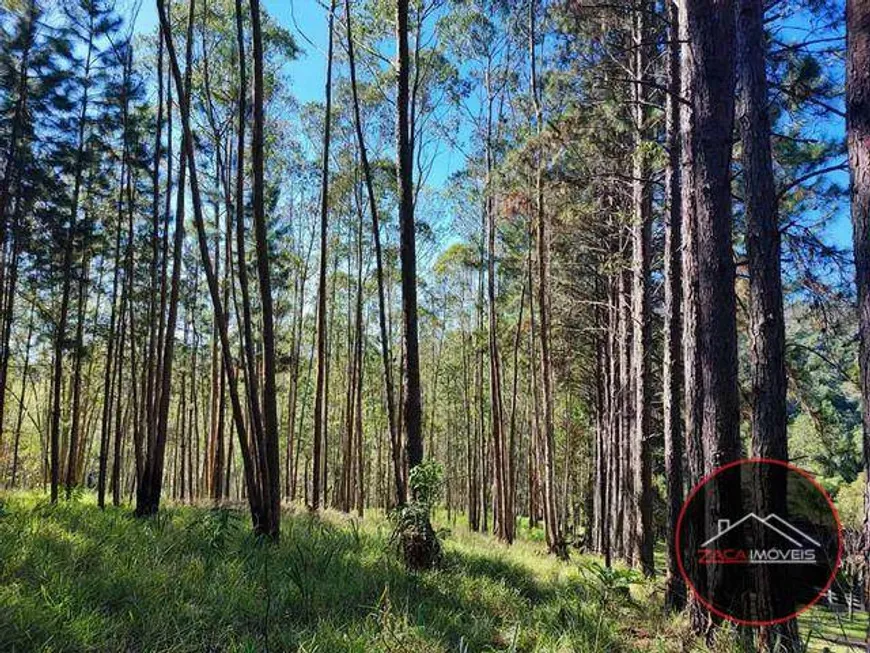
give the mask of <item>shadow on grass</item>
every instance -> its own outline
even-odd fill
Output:
[[[154,518],[139,521],[122,508],[102,511],[87,503],[71,502],[52,507],[31,497],[6,497],[0,516],[0,650],[179,650],[309,650],[331,651],[552,650],[617,651],[610,620],[577,582],[541,581],[529,568],[490,553],[449,549],[438,570],[409,574],[389,548],[389,526],[325,519],[307,514],[286,514],[279,545],[256,541],[242,512],[170,507]]]

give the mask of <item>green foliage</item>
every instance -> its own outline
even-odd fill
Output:
[[[861,472],[853,482],[843,485],[837,493],[835,502],[843,527],[857,532],[861,531],[864,520],[864,507],[865,473]]]
[[[430,511],[440,497],[443,489],[444,469],[438,461],[430,460],[424,462],[410,470],[408,481],[414,503]]]
[[[630,597],[630,587],[643,581],[643,577],[641,573],[634,569],[618,566],[605,566],[596,560],[581,562],[580,567],[583,574],[590,579],[590,586],[600,593],[603,603],[613,596]]]
[[[391,541],[397,546],[409,569],[418,570],[431,568],[441,559],[441,544],[438,534],[431,525],[432,510],[441,493],[444,473],[441,464],[430,460],[419,465],[410,470],[408,482],[412,500],[406,505],[399,508],[393,515],[395,526]]]

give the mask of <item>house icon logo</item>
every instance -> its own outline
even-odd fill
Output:
[[[750,512],[733,523],[728,519],[720,519],[717,523],[718,532],[699,546],[699,564],[815,564],[817,551],[822,547],[822,543],[774,512],[762,518],[754,512]],[[749,540],[761,540],[769,546],[741,549],[727,548],[728,541],[738,540],[742,542]],[[746,536],[742,531],[754,529],[761,537]]]
[[[678,520],[674,543],[681,572],[698,600],[714,614],[744,625],[769,625],[791,619],[820,599],[833,581],[843,550],[838,516],[828,494],[807,472],[781,461],[748,458],[721,467],[703,479],[689,494]]]

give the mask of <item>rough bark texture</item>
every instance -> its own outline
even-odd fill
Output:
[[[669,31],[667,53],[669,86],[666,98],[666,134],[668,154],[668,165],[665,178],[666,192],[664,257],[663,392],[663,418],[665,469],[667,493],[667,524],[669,533],[674,533],[683,501],[683,455],[684,449],[681,410],[684,379],[681,349],[682,343],[682,279],[680,258],[682,246],[681,150],[680,127],[681,110],[680,95],[681,90],[680,75],[679,17],[676,4],[669,1],[667,5]],[[677,553],[673,537],[667,537],[667,572],[665,602],[667,610],[680,610],[686,604],[686,589],[683,577],[678,568]]]
[[[741,135],[746,233],[749,279],[749,328],[752,405],[752,455],[788,461],[786,402],[785,335],[781,273],[781,252],[777,200],[772,163],[764,39],[764,8],[762,0],[740,0],[738,19],[738,75],[742,110],[739,122]],[[758,485],[759,491],[754,508],[758,514],[786,514],[786,472],[778,467],[769,471]],[[759,631],[759,649],[770,650],[779,642],[777,650],[790,651],[801,649],[795,620]],[[787,573],[781,568],[760,569],[759,577],[763,584],[788,582]],[[780,614],[788,613],[793,606],[766,606],[760,608]]]
[[[851,212],[852,216],[856,280],[858,290],[860,366],[863,407],[863,443],[864,465],[868,480],[865,490],[864,552],[865,567],[870,561],[870,2],[866,0],[846,0],[847,41],[846,103],[847,117],[847,140],[849,155],[851,186]],[[870,575],[866,575],[868,585],[864,587],[865,605],[870,597]]]
[[[255,525],[255,529],[272,538],[277,538],[280,530],[280,508],[279,447],[276,375],[276,356],[274,326],[274,317],[269,260],[268,236],[265,214],[264,169],[264,58],[259,0],[250,0],[254,68],[252,155],[252,170],[253,174],[252,193],[253,215],[257,254],[257,261],[262,317],[263,374],[263,405],[264,421],[263,444],[259,454],[264,458],[266,475],[260,478],[263,494],[264,524]]]
[[[646,150],[646,138],[648,114],[648,18],[651,3],[643,1],[634,15],[635,134],[636,138],[633,165],[632,278],[633,360],[634,415],[632,452],[632,505],[634,529],[631,557],[640,564],[645,574],[650,576],[654,573],[652,515],[652,484],[650,432],[652,403],[651,364],[652,335],[650,279],[652,212],[652,197],[649,181],[650,167]]]
[[[700,385],[700,429],[705,471],[737,459],[740,453],[735,271],[733,256],[730,176],[735,88],[734,56],[735,46],[735,13],[733,0],[684,0],[685,24],[687,32],[686,66],[689,80],[686,90],[690,106],[688,132],[691,155],[691,193],[684,195],[685,209],[693,225],[695,270],[689,279],[697,275],[696,317],[697,375],[693,382]],[[725,488],[716,496],[710,497],[708,516],[713,524],[720,518],[734,518],[740,506],[739,488]],[[727,574],[713,573],[708,578],[710,592],[727,592]]]
[[[398,51],[397,98],[397,179],[398,187],[403,330],[405,353],[403,371],[403,413],[409,470],[423,462],[423,450],[418,333],[416,272],[416,247],[413,188],[413,152],[411,147],[409,123],[410,98],[409,93],[408,0],[397,0],[396,31]]]
[[[320,505],[323,466],[321,460],[326,427],[327,343],[326,298],[327,300],[326,275],[328,247],[328,210],[329,154],[331,130],[331,123],[333,36],[333,28],[335,0],[330,4],[329,25],[329,39],[325,91],[325,117],[321,173],[320,217],[320,253],[318,281],[317,330],[317,361],[315,389],[311,508],[317,510]]]

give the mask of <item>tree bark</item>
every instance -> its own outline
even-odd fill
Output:
[[[135,513],[138,517],[157,514],[161,497],[170,404],[175,341],[175,330],[180,292],[180,282],[184,236],[186,161],[192,164],[193,152],[192,143],[187,147],[187,139],[192,136],[185,131],[182,136],[182,151],[180,156],[176,203],[172,266],[165,334],[165,341],[159,349],[163,353],[157,357],[160,383],[158,395],[157,418],[155,437],[146,452],[145,469],[137,497]],[[183,113],[189,111],[193,54],[193,32],[196,0],[190,0],[186,40],[185,76],[183,88],[176,78],[178,96]],[[119,388],[121,380],[119,373]]]
[[[409,95],[408,0],[397,0],[396,31],[398,56],[397,87],[397,177],[399,205],[400,250],[404,351],[403,382],[403,415],[409,470],[423,462],[423,440],[422,436],[420,370],[418,335],[416,253],[413,184],[413,155],[409,119],[410,100]]]
[[[185,146],[188,169],[190,173],[190,185],[199,250],[215,315],[221,325],[220,336],[222,353],[228,376],[228,384],[233,411],[233,416],[243,460],[243,466],[248,501],[254,523],[260,523],[261,498],[254,478],[253,465],[241,401],[239,396],[231,347],[223,318],[224,310],[217,279],[211,262],[205,230],[201,197],[197,173],[189,108],[185,95],[182,77],[172,37],[171,25],[166,11],[165,0],[157,0],[160,24],[169,57],[172,74],[176,87],[179,91],[182,127],[186,137],[182,139]]]
[[[704,469],[708,472],[740,457],[737,339],[735,282],[735,266],[733,258],[730,171],[734,114],[735,74],[735,8],[732,0],[684,0],[687,33],[686,66],[690,83],[686,88],[691,108],[689,116],[689,146],[691,150],[691,193],[684,200],[684,210],[693,222],[691,231],[684,229],[684,235],[694,237],[693,249],[695,268],[687,277],[696,284],[697,383],[701,386],[700,432],[704,455]],[[739,486],[726,487],[709,498],[707,518],[713,525],[721,518],[738,519],[741,506]],[[729,578],[720,567],[708,570],[709,591],[713,595],[728,593]]]
[[[652,517],[651,420],[652,401],[651,364],[652,335],[650,279],[652,213],[652,196],[649,183],[650,167],[646,150],[646,138],[648,115],[648,74],[649,58],[647,42],[649,38],[648,16],[652,6],[644,0],[634,14],[634,90],[635,150],[633,154],[633,175],[632,274],[633,368],[634,410],[632,457],[632,507],[635,525],[632,558],[638,561],[647,577],[654,574]]]
[[[865,492],[864,546],[863,554],[865,569],[870,565],[870,3],[866,0],[846,0],[847,55],[846,60],[846,88],[847,142],[849,157],[851,188],[851,209],[859,319],[859,356],[863,410],[863,451],[866,479]],[[865,574],[865,606],[870,600],[870,574]]]
[[[274,329],[274,316],[269,263],[268,236],[265,214],[264,161],[264,138],[265,124],[264,101],[264,58],[259,0],[250,0],[251,13],[254,71],[254,120],[252,136],[252,170],[253,174],[252,195],[254,228],[257,250],[257,260],[262,316],[264,434],[263,451],[266,475],[262,478],[266,523],[258,530],[276,540],[280,531],[280,478],[276,370],[276,353]]]
[[[385,297],[385,286],[379,216],[372,174],[365,142],[358,95],[355,60],[355,52],[352,34],[350,0],[345,0],[345,7],[349,66],[354,115],[354,122],[371,214],[374,245],[378,294],[378,318],[384,379],[387,419],[390,438],[391,453],[397,505],[404,505],[406,498],[406,484],[402,474],[400,438],[396,424],[395,392],[393,378],[393,363],[386,316],[389,309]]]
[[[567,552],[559,523],[556,501],[555,466],[553,377],[550,346],[551,293],[550,288],[550,229],[549,220],[544,206],[542,168],[543,151],[539,146],[536,156],[535,185],[535,209],[537,232],[538,297],[540,355],[539,359],[541,396],[543,405],[543,418],[539,435],[542,454],[543,502],[546,539],[550,552],[565,558]],[[531,0],[529,12],[529,49],[531,72],[531,94],[534,107],[536,128],[539,139],[543,128],[543,114],[537,84],[535,19],[537,4],[536,0]]]
[[[320,509],[323,465],[323,446],[327,424],[327,400],[326,396],[327,382],[327,323],[326,316],[327,302],[326,273],[328,262],[328,229],[329,153],[331,137],[332,83],[332,65],[333,53],[335,0],[331,0],[328,25],[329,37],[325,91],[325,110],[321,176],[320,215],[320,253],[318,283],[317,318],[317,363],[315,383],[314,428],[313,440],[311,509]]]
[[[78,119],[73,191],[64,248],[62,271],[63,276],[59,314],[54,336],[53,366],[52,407],[50,430],[51,484],[51,503],[57,503],[60,477],[60,456],[59,448],[63,363],[71,286],[73,274],[72,265],[76,227],[85,161],[84,156],[87,145],[85,139],[88,120],[89,95],[91,68],[94,45],[94,26],[92,17],[88,27],[88,39],[83,74],[84,86]]]
[[[785,333],[781,271],[781,251],[777,201],[771,153],[769,103],[765,63],[764,6],[762,0],[740,0],[738,19],[738,72],[742,113],[739,123],[741,136],[749,286],[749,332],[752,405],[752,456],[788,461],[786,398]],[[785,469],[773,465],[758,481],[754,509],[759,514],[786,514],[787,480]],[[760,650],[796,651],[802,648],[795,620],[759,630],[757,644]],[[788,574],[781,568],[759,569],[759,582],[769,585],[788,583]],[[771,614],[789,614],[794,608],[781,597],[779,605],[766,604],[759,608]],[[759,600],[767,601],[768,592],[761,590]],[[762,529],[761,538],[766,537],[766,529]]]
[[[667,54],[669,87],[666,99],[666,133],[668,160],[665,181],[666,185],[664,272],[663,419],[665,468],[667,495],[667,573],[665,596],[665,604],[668,611],[680,611],[686,603],[686,588],[684,579],[678,567],[677,552],[672,535],[676,530],[684,495],[683,482],[683,460],[684,448],[681,412],[684,378],[681,348],[683,338],[682,325],[682,279],[680,258],[682,247],[681,147],[680,124],[682,107],[680,101],[681,86],[680,71],[679,13],[675,2],[667,2],[668,38]]]

